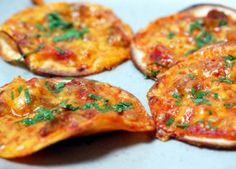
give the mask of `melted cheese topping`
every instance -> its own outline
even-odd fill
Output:
[[[149,103],[152,112],[156,121],[157,129],[157,137],[163,140],[165,140],[171,137],[176,137],[180,139],[189,138],[208,139],[222,139],[236,141],[236,94],[236,71],[235,62],[236,56],[235,43],[221,43],[223,44],[213,45],[202,49],[189,56],[186,60],[177,64],[166,72],[150,90],[148,94]],[[199,141],[199,143],[204,145],[204,141]]]
[[[1,30],[7,32],[15,41],[25,55],[25,63],[34,71],[40,73],[44,73],[67,76],[71,75],[85,75],[94,73],[109,69],[117,65],[130,57],[129,43],[132,35],[130,27],[120,21],[110,9],[98,5],[84,4],[53,3],[23,10],[10,18],[1,26]],[[55,20],[58,20],[57,16],[62,23],[58,26]],[[62,37],[67,39],[58,40],[54,40]],[[50,25],[54,25],[54,29],[50,29]],[[38,51],[40,45],[44,47]],[[78,35],[79,31],[84,33]],[[48,18],[53,14],[52,19]],[[15,61],[14,57],[11,61]],[[6,53],[1,55],[7,55]]]
[[[0,89],[0,150],[0,157],[9,158],[25,156],[33,153],[47,146],[64,139],[74,136],[88,135],[90,134],[115,130],[140,131],[149,131],[153,130],[153,122],[146,113],[140,102],[132,95],[120,89],[107,84],[83,79],[75,79],[71,81],[60,79],[32,79],[28,81],[17,77],[14,81],[6,85]]]
[[[191,11],[196,9],[190,9],[184,12],[158,19],[152,23],[135,35],[134,40],[134,45],[137,49],[142,51],[144,54],[142,57],[142,64],[138,62],[138,65],[143,72],[152,78],[155,78],[159,74],[163,72],[177,63],[177,62],[186,58],[186,56],[198,50],[203,46],[217,42],[222,42],[234,40],[236,39],[234,35],[235,31],[236,22],[232,17],[217,9],[211,9],[211,10],[207,12],[205,16],[195,16],[198,15]]]

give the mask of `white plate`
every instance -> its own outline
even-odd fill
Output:
[[[221,151],[195,147],[175,140],[164,142],[151,138],[145,134],[135,134],[123,132],[115,132],[84,138],[78,138],[61,142],[29,157],[12,161],[0,159],[0,169],[43,169],[47,168],[56,169],[74,169],[76,168],[83,169],[155,169],[159,168],[164,169],[180,169],[184,168],[193,169],[236,169],[236,151]],[[210,0],[201,1],[195,0],[128,0],[90,0],[93,2],[97,2],[113,8],[116,14],[132,26],[134,31],[143,27],[151,21],[158,17],[168,15],[184,8],[190,5],[198,3],[221,3],[236,8],[235,0],[220,1]],[[128,61],[113,70],[96,75],[87,77],[87,78],[107,82],[111,84],[125,89],[137,96],[149,111],[146,99],[146,93],[153,83],[151,80],[145,80],[143,75],[136,69],[130,61]],[[20,75],[25,78],[33,78],[35,75],[25,69],[14,66],[0,60],[0,86],[10,81],[15,77]],[[31,5],[30,0],[0,0],[0,22],[2,22],[14,13]]]

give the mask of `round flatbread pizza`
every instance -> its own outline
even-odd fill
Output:
[[[19,77],[8,84],[0,88],[0,157],[5,158],[10,158],[23,157],[29,155],[57,142],[71,137],[89,135],[104,132],[118,130],[124,130],[134,132],[154,131],[154,124],[151,118],[149,117],[141,103],[131,94],[121,89],[105,83],[83,79],[77,79],[69,80],[58,78],[39,79],[35,78],[27,81]]]
[[[228,42],[205,47],[192,54],[185,60],[177,64],[165,72],[157,81],[153,86],[148,93],[148,97],[149,105],[153,114],[156,126],[156,136],[162,140],[167,140],[170,138],[175,138],[199,146],[206,146],[216,148],[236,148],[236,64],[236,43],[230,43]]]
[[[146,27],[138,32],[133,39],[132,48],[132,56],[135,64],[144,74],[153,79],[170,68],[181,60],[185,59],[188,55],[198,50],[204,46],[214,43],[230,41],[236,40],[236,10],[221,5],[205,4],[198,5],[192,6],[182,11],[170,16],[160,18],[151,23]]]
[[[132,32],[129,26],[121,21],[113,12],[111,9],[99,5],[83,3],[53,3],[32,7],[31,7],[19,12],[11,17],[0,26],[0,56],[8,62],[21,63],[25,64],[30,70],[38,74],[62,76],[79,76],[88,75],[111,69],[121,63],[130,58],[130,41],[132,36]]]

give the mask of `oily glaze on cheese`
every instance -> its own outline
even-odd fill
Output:
[[[0,157],[9,158],[22,157],[33,153],[56,142],[75,136],[89,135],[91,134],[116,130],[124,130],[133,132],[146,131],[151,131],[154,129],[153,122],[147,114],[139,101],[131,94],[119,88],[113,87],[109,84],[82,79],[67,80],[63,79],[40,79],[34,78],[27,81],[19,77],[0,89]]]
[[[236,147],[236,64],[236,43],[224,43],[213,45],[203,48],[192,54],[185,60],[177,64],[165,72],[157,81],[153,86],[148,93],[149,104],[156,123],[156,136],[162,140],[167,140],[171,137],[186,141],[197,145],[224,148],[229,148]]]
[[[130,58],[130,51],[129,47],[132,34],[130,27],[124,23],[113,13],[111,9],[99,5],[72,3],[52,3],[29,8],[26,9],[14,15],[1,25],[0,30],[0,53],[5,60],[11,62],[23,62],[33,71],[40,74],[44,74],[66,76],[81,76],[95,73],[110,69],[126,60]]]
[[[236,24],[236,11],[227,7],[209,4],[205,4],[201,5],[196,5],[178,13],[173,15],[157,19],[135,35],[132,46],[133,60],[139,69],[145,74],[154,79],[161,73],[162,73],[180,61],[184,59],[190,54],[198,50],[204,46],[212,43],[230,41],[236,40],[235,32]]]

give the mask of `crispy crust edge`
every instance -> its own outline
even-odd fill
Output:
[[[202,137],[190,136],[186,135],[182,137],[179,137],[175,138],[186,143],[200,147],[211,148],[215,149],[236,150],[236,140],[231,140],[216,138],[210,138]]]
[[[226,6],[219,4],[204,3],[200,3],[200,4],[193,5],[186,8],[180,11],[181,12],[194,12],[192,13],[198,17],[202,17],[200,16],[207,14],[205,13],[210,11],[208,10],[216,9],[220,10],[233,17],[233,19],[236,19],[236,9]]]

